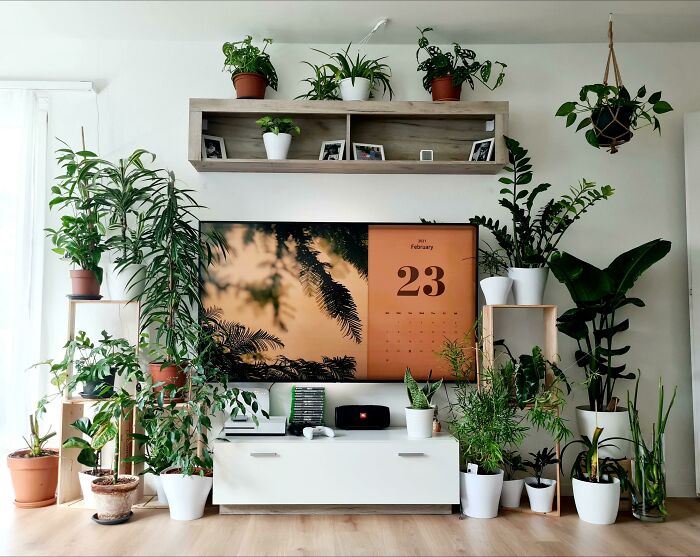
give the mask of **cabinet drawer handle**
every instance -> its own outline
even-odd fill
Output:
[[[398,455],[400,457],[414,457],[425,456],[425,452],[399,452]]]
[[[278,456],[278,453],[274,452],[250,452],[250,456],[255,457],[274,457]]]

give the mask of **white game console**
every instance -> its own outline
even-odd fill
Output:
[[[230,436],[255,435],[286,435],[287,420],[286,416],[270,416],[268,419],[262,416],[258,416],[258,424],[255,423],[252,417],[246,416],[244,420],[237,418],[226,421],[221,435]]]

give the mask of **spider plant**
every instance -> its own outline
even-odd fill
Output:
[[[350,79],[354,86],[356,78],[364,78],[370,81],[370,88],[374,91],[380,84],[383,89],[382,96],[388,91],[391,100],[393,97],[393,90],[390,83],[391,72],[389,66],[381,62],[387,57],[381,57],[377,59],[368,58],[366,54],[362,55],[358,52],[354,59],[350,54],[350,49],[353,43],[350,43],[346,49],[342,51],[333,53],[329,53],[316,49],[312,49],[329,57],[333,61],[325,65],[332,73],[337,84],[344,79]]]
[[[303,79],[302,82],[307,83],[310,87],[309,91],[294,98],[296,99],[319,100],[341,100],[337,92],[337,84],[334,78],[334,74],[329,70],[328,65],[324,64],[319,66],[306,61],[301,62],[307,65],[313,71],[313,76]]]

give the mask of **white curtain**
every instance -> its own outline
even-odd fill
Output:
[[[28,415],[34,408],[37,400],[46,390],[46,371],[26,369],[40,357],[43,261],[44,255],[44,229],[47,183],[45,174],[48,108],[46,99],[36,91],[17,89],[2,89],[0,84],[0,301],[0,434],[0,447],[5,454],[22,446],[22,436],[28,432]]]

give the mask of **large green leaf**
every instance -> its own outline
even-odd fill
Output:
[[[623,296],[633,286],[636,281],[646,270],[664,257],[671,250],[671,242],[660,239],[656,239],[641,245],[626,252],[615,258],[606,270],[613,284],[613,292],[617,295]]]
[[[577,305],[582,303],[595,302],[612,293],[614,284],[606,272],[592,265],[565,252],[563,253],[556,252],[550,257],[549,266],[554,275],[568,290],[573,300]]]

